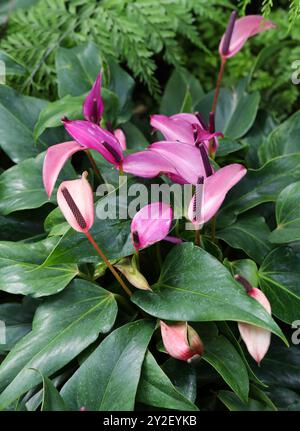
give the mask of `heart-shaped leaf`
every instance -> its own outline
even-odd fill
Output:
[[[138,291],[132,297],[132,301],[150,314],[161,319],[180,321],[217,321],[228,320],[241,321],[253,324],[268,329],[284,339],[282,332],[270,316],[259,303],[248,296],[242,286],[235,281],[227,269],[216,259],[202,249],[190,243],[186,243],[175,247],[168,255],[163,266],[159,281],[152,287],[153,291],[146,292]]]

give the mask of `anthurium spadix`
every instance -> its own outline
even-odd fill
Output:
[[[60,209],[67,221],[73,229],[86,235],[86,237],[117,280],[129,296],[131,292],[115,269],[94,239],[89,230],[92,226],[94,222],[94,212],[93,191],[87,180],[88,173],[85,171],[80,179],[62,182],[59,187],[57,193],[57,201]]]
[[[241,336],[247,347],[249,353],[259,365],[262,359],[263,359],[269,348],[271,339],[271,332],[265,329],[249,324],[243,322],[239,322],[238,326]],[[249,282],[240,275],[236,275],[235,279],[242,284],[246,291],[248,295],[260,303],[271,316],[271,307],[269,302],[266,296],[260,289],[252,287]]]
[[[257,15],[250,15],[237,19],[236,20],[237,15],[236,12],[232,12],[228,25],[227,29],[221,40],[219,47],[220,56],[225,59],[233,56],[239,52],[245,44],[249,38],[257,34],[276,27],[274,23],[270,20],[266,20],[263,16]]]
[[[85,99],[83,105],[83,115],[86,120],[96,124],[99,124],[101,120],[104,109],[104,104],[101,95],[101,87],[102,77],[100,72],[97,76],[95,81],[91,90]]]
[[[132,220],[131,227],[131,236],[134,247],[138,251],[164,239],[168,234],[170,230],[173,216],[173,210],[168,204],[161,202],[155,202],[145,206],[136,213]]]
[[[191,361],[192,358],[202,356],[204,352],[204,347],[202,342],[199,336],[195,330],[185,322],[180,322],[176,323],[168,324],[163,321],[160,321],[161,333],[164,346],[168,354],[172,357],[179,360],[186,361]]]
[[[201,189],[195,193],[190,203],[188,210],[188,216],[192,223],[196,225],[201,225],[207,222],[216,214],[223,202],[229,190],[241,180],[247,171],[245,167],[239,164],[230,164],[220,169],[208,177],[198,177],[202,180],[198,182],[196,188]],[[200,202],[196,201],[201,198]]]

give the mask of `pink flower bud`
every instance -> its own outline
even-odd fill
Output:
[[[101,74],[98,75],[89,94],[87,96],[83,104],[83,113],[86,120],[99,125],[103,113],[104,107],[103,101],[101,95]]]

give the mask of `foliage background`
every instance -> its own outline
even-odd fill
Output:
[[[119,386],[121,408],[146,408],[222,410],[300,410],[299,347],[293,344],[289,349],[274,335],[270,352],[259,369],[253,362],[239,339],[235,324],[217,320],[219,310],[216,305],[216,322],[193,322],[207,347],[204,360],[194,366],[167,358],[152,320],[128,323],[132,316],[132,304],[117,302],[108,290],[120,294],[110,277],[76,234],[69,232],[54,202],[48,202],[41,182],[42,152],[50,145],[63,141],[67,137],[59,125],[61,116],[67,113],[71,118],[80,116],[82,100],[100,68],[105,67],[105,118],[125,130],[130,150],[144,148],[154,137],[150,135],[148,120],[152,112],[174,113],[184,109],[190,111],[198,110],[205,115],[210,103],[218,66],[217,46],[232,7],[246,8],[248,14],[262,12],[276,22],[279,30],[262,34],[252,39],[227,66],[220,103],[226,115],[217,115],[217,125],[225,134],[216,163],[243,162],[250,170],[246,180],[231,193],[218,218],[218,245],[212,244],[208,233],[203,236],[204,248],[192,253],[191,244],[172,250],[165,244],[161,249],[163,260],[168,259],[165,271],[187,273],[187,286],[191,283],[190,262],[196,252],[206,264],[205,270],[198,268],[200,277],[218,270],[226,280],[224,264],[232,274],[237,272],[249,276],[253,285],[260,285],[271,301],[275,319],[290,342],[292,333],[291,324],[299,315],[299,203],[299,88],[291,83],[291,63],[300,58],[299,46],[298,1],[231,2],[226,0],[138,0],[134,2],[123,0],[17,0],[13,3],[6,0],[0,7],[1,27],[0,56],[7,64],[8,86],[0,86],[0,142],[1,146],[0,209],[0,320],[7,322],[9,337],[5,345],[0,345],[0,408],[11,410],[63,410],[67,407],[78,410],[83,404],[95,409],[120,408],[112,395],[95,394],[91,379],[103,377],[96,365],[105,361],[107,376],[113,375],[108,364],[119,364],[119,358],[126,358],[117,369],[122,377],[128,372],[128,385]],[[129,224],[96,226],[96,234],[113,260],[133,252],[128,233]],[[160,271],[155,248],[149,248],[142,258],[143,271],[151,283],[157,282]],[[87,159],[80,156],[67,166],[62,176],[69,178],[89,167]],[[98,161],[105,179],[114,182],[117,178],[99,157]],[[140,349],[134,357],[127,356],[136,344]],[[141,294],[133,302],[146,308]],[[74,396],[80,385],[84,388],[76,401]],[[220,287],[210,280],[216,295]],[[182,298],[174,296],[174,303],[179,305]],[[155,305],[149,314],[156,315]]]

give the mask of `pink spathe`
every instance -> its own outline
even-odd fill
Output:
[[[104,104],[101,95],[101,84],[102,80],[101,73],[99,73],[96,78],[91,90],[85,99],[83,105],[83,114],[86,120],[96,124],[99,124],[101,120],[104,109]]]

